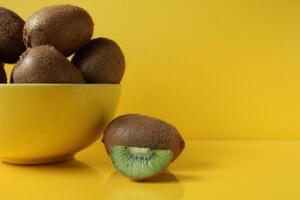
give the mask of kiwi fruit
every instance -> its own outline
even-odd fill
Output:
[[[114,166],[123,174],[133,179],[138,180],[146,179],[155,175],[162,171],[173,161],[178,157],[185,147],[184,141],[177,129],[170,124],[159,119],[147,116],[135,114],[128,114],[119,117],[110,122],[104,130],[103,142],[105,146],[106,150],[112,161]]]
[[[0,83],[7,83],[7,79],[5,70],[4,69],[4,64],[2,63],[0,63]]]
[[[90,15],[83,9],[79,7],[70,5],[55,5],[53,6],[45,7],[34,13],[25,23],[23,32],[24,42],[27,47],[33,47],[41,45],[52,45],[64,55],[68,56],[74,53],[81,47],[87,43],[91,39],[93,32],[93,21]]]
[[[13,69],[11,76],[11,83],[85,83],[83,76],[79,70],[71,63],[58,51],[54,47],[46,45],[41,45],[43,46],[39,46],[27,49],[21,56],[20,60],[16,64]]]
[[[98,38],[92,40],[86,45],[77,52],[72,59],[72,63],[80,69],[84,75],[85,79],[88,83],[120,83],[124,73],[125,69],[125,61],[124,56],[120,48],[117,43],[112,40],[105,38]]]
[[[24,20],[15,13],[12,11],[3,7],[0,7],[0,60],[1,62],[10,63],[14,63],[18,60],[20,55],[25,51],[25,46],[23,42],[23,36],[22,38],[23,32],[22,34],[24,24]]]

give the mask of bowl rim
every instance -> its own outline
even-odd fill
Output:
[[[12,83],[1,83],[0,85],[0,89],[2,86],[3,88],[10,87],[98,87],[102,86],[107,87],[121,87],[121,84],[102,83],[61,83],[63,84],[59,83],[16,83],[10,84]]]

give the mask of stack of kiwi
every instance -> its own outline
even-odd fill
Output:
[[[3,67],[3,63],[16,63],[12,71],[10,79],[10,83],[109,83],[118,84],[122,79],[125,68],[125,61],[123,53],[117,43],[112,40],[105,38],[101,38],[91,39],[93,34],[93,21],[90,15],[83,9],[79,7],[70,5],[56,5],[43,8],[32,15],[26,22],[12,11],[2,7],[0,9],[0,83],[7,83],[6,75]],[[180,134],[176,128],[170,124],[159,119],[147,116],[135,114],[127,114],[117,118],[108,124],[104,131],[103,142],[107,152],[117,170],[134,180],[140,180],[152,177],[163,171],[172,162],[178,157],[185,147],[185,144]],[[73,55],[71,62],[66,58]]]
[[[123,53],[117,43],[112,40],[105,38],[97,38],[91,40],[94,28],[94,24],[90,15],[83,9],[79,7],[70,5],[56,5],[43,8],[33,14],[26,22],[14,12],[1,6],[0,11],[0,83],[7,83],[5,72],[2,63],[16,63],[12,71],[10,79],[10,83],[120,83],[124,73],[125,67],[125,61]],[[73,55],[71,62],[66,58]]]

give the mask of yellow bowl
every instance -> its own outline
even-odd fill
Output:
[[[75,153],[89,146],[99,138],[105,126],[114,116],[118,103],[120,94],[121,86],[116,84],[10,84],[4,85],[0,85],[0,158],[5,162],[15,164],[43,164],[57,162],[72,159]]]

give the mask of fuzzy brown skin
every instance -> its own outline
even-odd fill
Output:
[[[25,51],[25,46],[23,42],[23,36],[22,32],[25,21],[19,17],[16,13],[3,7],[0,7],[0,60],[1,62],[10,63],[14,63],[18,60],[20,55]]]
[[[78,50],[90,40],[92,36],[93,32],[93,23],[92,19],[88,13],[83,9],[79,7],[70,5],[56,5],[43,8],[32,15],[26,22],[24,28],[23,34],[24,38],[24,42],[27,47],[33,47],[41,45],[52,45],[64,55],[68,56],[74,53]]]
[[[76,66],[83,72],[85,79],[88,83],[114,83],[116,84],[121,82],[125,69],[125,59],[123,54],[119,46],[113,41],[109,39],[103,38],[98,38],[91,41],[77,52],[73,58],[72,63]]]
[[[28,49],[27,51],[22,54],[21,58],[14,67],[12,72],[11,79],[11,83],[85,83],[83,76],[79,70],[73,65],[58,51],[54,47],[45,45]]]
[[[4,69],[4,64],[2,63],[0,63],[0,83],[7,83],[7,78],[6,73]]]
[[[173,126],[161,120],[154,118],[146,116],[135,114],[129,114],[120,116],[115,119],[108,124],[104,131],[103,142],[105,146],[107,152],[109,155],[110,148],[117,145],[121,146],[134,147],[142,147],[154,149],[170,149],[173,153],[173,161],[178,157],[185,147],[185,143],[183,139],[177,129]]]

